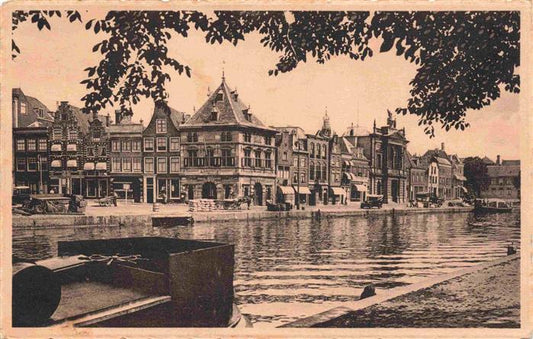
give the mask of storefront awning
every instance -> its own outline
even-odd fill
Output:
[[[77,160],[67,160],[67,167],[78,167],[78,165]]]
[[[464,175],[454,174],[455,179],[459,180],[460,181],[465,181],[467,180],[466,177],[462,176]]]
[[[353,181],[357,180],[356,176],[352,173],[348,172],[344,172],[343,174],[348,180]]]
[[[60,168],[61,166],[61,161],[59,160],[53,160],[51,163],[51,167],[54,168]]]
[[[106,170],[107,168],[107,164],[104,162],[99,162],[97,163],[96,164],[96,170]]]
[[[67,147],[67,151],[77,151],[77,144],[68,144]]]
[[[356,191],[362,192],[366,192],[368,190],[366,186],[364,185],[352,185],[358,190]]]
[[[278,188],[282,194],[287,195],[295,194],[295,192],[293,188],[289,186],[278,186]]]
[[[62,149],[62,145],[60,144],[55,144],[51,145],[51,151],[54,152],[60,152]]]
[[[310,189],[306,186],[301,186],[298,191],[298,188],[294,188],[300,193],[298,194],[308,194],[310,195],[311,193]]]
[[[344,195],[346,194],[343,188],[339,187],[332,187],[331,190],[332,194],[335,195]]]
[[[86,171],[90,171],[94,170],[95,166],[95,164],[91,162],[89,162],[84,164],[84,168],[82,168]]]

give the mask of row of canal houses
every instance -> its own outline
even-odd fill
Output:
[[[390,111],[386,125],[368,131],[358,126],[350,126],[341,136],[333,132],[326,111],[322,127],[312,135],[297,127],[274,127],[264,125],[247,105],[243,103],[236,89],[231,89],[223,76],[219,86],[209,94],[207,101],[191,116],[166,106],[156,106],[147,126],[132,121],[130,116],[117,111],[112,122],[110,115],[87,115],[67,102],[60,102],[56,112],[51,112],[37,99],[27,96],[19,89],[13,89],[14,186],[29,186],[32,191],[82,195],[88,198],[104,197],[114,192],[122,199],[138,202],[176,202],[199,198],[224,199],[251,196],[255,205],[264,205],[268,201],[286,201],[302,205],[343,204],[364,200],[369,193],[383,195],[385,202],[403,203],[414,199],[416,193],[430,191],[446,199],[459,198],[463,193],[463,172],[461,160],[456,155],[450,156],[442,149],[429,151],[418,157],[408,153],[405,129],[398,129]]]

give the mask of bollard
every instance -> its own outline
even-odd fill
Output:
[[[360,297],[360,300],[363,299],[376,295],[375,290],[375,288],[373,284],[368,284],[370,285],[365,286],[363,291]]]

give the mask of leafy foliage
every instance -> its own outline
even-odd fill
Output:
[[[86,112],[96,112],[116,102],[127,112],[143,97],[151,97],[156,103],[165,104],[168,96],[164,87],[170,79],[168,68],[190,77],[191,69],[169,55],[166,45],[173,34],[186,39],[191,28],[204,32],[206,41],[210,44],[227,42],[236,45],[252,32],[259,32],[263,46],[280,53],[279,61],[268,73],[273,76],[293,70],[302,62],[313,60],[322,64],[335,56],[344,55],[354,60],[364,60],[375,55],[368,43],[373,39],[378,39],[382,53],[394,50],[397,55],[420,66],[411,82],[410,98],[405,106],[396,109],[397,114],[415,114],[428,135],[434,136],[434,126],[439,125],[447,131],[453,128],[463,130],[470,125],[465,120],[467,109],[479,109],[490,104],[501,95],[501,89],[518,94],[520,86],[519,76],[514,72],[519,65],[520,43],[520,12],[383,12],[317,11],[215,11],[213,18],[195,11],[110,11],[104,19],[88,21],[85,26],[96,34],[104,33],[106,37],[93,48],[93,52],[102,54],[102,61],[97,65],[86,69],[88,77],[84,82],[89,92],[83,99]],[[14,28],[29,17],[41,28],[51,29],[46,18],[57,15],[57,11],[14,12],[13,19]],[[78,13],[70,10],[70,21],[82,20]],[[13,41],[13,54],[21,52]]]
[[[476,197],[480,197],[481,190],[487,189],[490,183],[490,178],[487,171],[487,164],[483,162],[482,158],[476,157],[469,157],[464,160],[464,175],[466,178],[466,186],[469,192],[473,192]]]

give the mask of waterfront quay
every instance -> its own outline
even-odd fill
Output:
[[[221,210],[205,212],[190,212],[187,204],[162,204],[157,207],[157,211],[154,211],[154,205],[145,203],[129,203],[119,202],[117,206],[103,207],[95,202],[89,202],[85,213],[77,215],[35,215],[27,216],[13,215],[13,228],[59,227],[77,225],[107,225],[112,226],[136,224],[152,224],[154,218],[176,218],[191,217],[193,223],[204,222],[221,222],[245,220],[283,219],[300,218],[312,218],[316,219],[349,216],[361,216],[395,214],[457,213],[465,213],[473,211],[473,207],[446,207],[424,208],[411,208],[403,204],[386,204],[380,209],[362,209],[359,203],[353,203],[349,205],[335,205],[307,206],[299,210],[281,211],[277,212],[269,211],[263,206],[251,206],[249,209],[245,207],[234,210]]]
[[[200,220],[202,216],[211,218],[211,222],[196,221],[193,225],[182,226],[154,227],[148,222],[133,223],[118,221],[138,218],[187,213],[185,205],[163,205],[158,212],[153,212],[148,204],[121,204],[116,207],[102,208],[89,205],[85,216],[60,216],[57,220],[72,220],[72,224],[59,227],[20,227],[19,220],[33,220],[36,216],[16,216],[13,221],[13,255],[30,261],[57,256],[57,242],[63,240],[121,238],[139,236],[155,236],[212,241],[235,245],[235,263],[234,284],[236,301],[241,311],[249,317],[256,328],[269,328],[283,326],[340,307],[350,308],[358,300],[365,286],[371,284],[375,286],[377,296],[382,296],[398,288],[408,288],[443,275],[493,262],[507,257],[507,246],[513,243],[520,250],[520,216],[518,212],[488,215],[477,215],[464,208],[441,207],[437,209],[407,208],[396,204],[393,214],[392,203],[382,209],[364,210],[337,206],[321,207],[321,219],[314,218],[319,208],[285,212],[268,212],[259,207],[233,212],[212,212],[192,213]],[[503,289],[500,280],[488,280],[482,287],[483,291]],[[504,282],[511,293],[519,293],[519,279]],[[95,224],[84,224],[68,218],[94,218]],[[476,294],[477,285],[473,285],[470,294]],[[56,216],[39,216],[41,221]],[[280,213],[291,216],[287,218],[277,218]],[[466,292],[457,292],[467,300]],[[96,223],[105,219],[111,223]],[[240,220],[228,216],[242,216]],[[273,216],[266,219],[263,214]],[[344,326],[352,326],[348,321]]]

